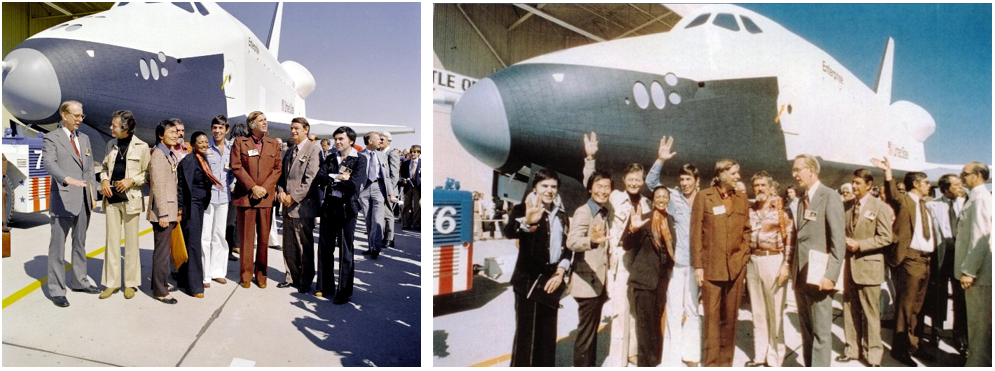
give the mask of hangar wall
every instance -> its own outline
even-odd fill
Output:
[[[592,40],[536,16],[530,18],[511,31],[507,29],[528,11],[506,4],[459,4],[507,66],[533,57],[568,48],[593,43]],[[504,68],[463,15],[455,4],[435,4],[433,18],[433,48],[446,69],[450,71],[477,78],[485,77]]]

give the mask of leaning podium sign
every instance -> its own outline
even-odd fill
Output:
[[[472,267],[473,235],[473,206],[472,193],[467,191],[436,189],[433,192],[434,201],[433,210],[433,270],[434,290],[433,295],[443,295],[461,291],[466,291],[472,288],[473,271]]]

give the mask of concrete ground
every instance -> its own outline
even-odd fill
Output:
[[[282,251],[268,249],[268,289],[238,287],[238,261],[228,261],[227,285],[212,283],[201,300],[180,292],[171,293],[180,303],[168,306],[153,299],[150,286],[153,239],[149,222],[141,221],[140,252],[143,279],[141,289],[132,300],[126,300],[120,292],[102,301],[95,295],[68,291],[69,308],[58,308],[52,304],[45,283],[50,229],[48,214],[15,214],[12,223],[12,257],[2,259],[3,318],[2,366],[12,366],[419,366],[421,355],[421,253],[419,232],[396,230],[396,249],[385,250],[376,261],[359,253],[367,249],[365,226],[360,222],[356,239],[355,291],[350,303],[334,306],[329,299],[276,287],[285,277]],[[103,289],[101,277],[105,242],[104,214],[98,208],[92,215],[86,243],[88,255],[87,271],[90,279]]]
[[[474,263],[484,265],[487,258],[495,258],[504,273],[495,279],[479,276],[474,279],[473,290],[434,298],[433,303],[433,366],[508,366],[514,332],[514,295],[508,282],[515,264],[517,250],[513,241],[503,240],[475,241]],[[564,298],[558,313],[558,329],[556,351],[556,366],[570,366],[577,323],[577,304],[573,298]],[[748,297],[744,297],[739,311],[733,367],[741,367],[753,357],[753,324]],[[789,291],[785,319],[785,343],[787,352],[783,366],[801,366],[801,337],[798,327],[797,309],[793,292]],[[936,359],[927,362],[917,359],[920,366],[963,366],[963,360],[950,344],[953,313],[949,312],[939,346],[931,351]],[[603,365],[608,354],[609,340],[614,315],[609,311],[612,305],[610,301],[604,305],[602,326],[598,336],[598,365]],[[844,341],[841,294],[837,294],[834,301],[833,344],[833,358],[843,353]],[[893,327],[887,322],[883,322],[882,334],[885,350],[882,366],[903,366],[888,355],[891,348]],[[832,360],[832,367],[864,367],[864,363],[856,361],[841,363]]]

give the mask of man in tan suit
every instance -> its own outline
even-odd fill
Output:
[[[883,248],[891,244],[892,236],[891,224],[893,213],[890,207],[882,201],[870,195],[870,190],[873,186],[873,175],[866,169],[860,168],[853,173],[852,184],[855,198],[844,203],[845,216],[846,250],[845,256],[843,304],[845,343],[844,353],[835,359],[839,362],[848,362],[863,357],[869,365],[880,366],[883,353],[880,322],[880,285],[884,280],[884,263]]]
[[[579,367],[595,367],[597,344],[597,330],[601,317],[602,307],[607,298],[606,288],[609,257],[609,244],[608,231],[611,227],[611,205],[607,202],[612,189],[611,174],[605,171],[596,171],[588,178],[587,185],[591,198],[576,210],[571,220],[567,240],[567,248],[575,253],[574,264],[571,280],[571,292],[578,304],[578,327],[576,340],[574,346],[573,365]]]
[[[277,197],[279,202],[284,205],[283,252],[288,271],[287,274],[291,276],[293,284],[297,286],[299,293],[309,293],[315,272],[314,265],[314,239],[313,234],[319,202],[318,195],[318,187],[314,187],[320,164],[319,155],[320,150],[317,144],[307,139],[310,126],[305,118],[299,117],[291,120],[291,146],[287,151],[288,156],[283,159],[283,172],[277,187]],[[277,287],[288,287],[290,284],[282,283]]]
[[[752,230],[749,222],[748,205],[745,194],[735,191],[735,186],[740,180],[739,167],[736,162],[728,159],[721,159],[716,163],[713,187],[701,190],[692,207],[690,240],[692,264],[697,282],[701,288],[703,306],[704,366],[731,366],[734,353],[737,312],[743,295],[745,270],[750,254],[750,238]]]
[[[275,188],[282,172],[282,160],[280,147],[275,140],[266,136],[268,125],[265,115],[259,111],[255,111],[246,116],[251,136],[235,138],[232,148],[231,161],[231,168],[237,180],[237,185],[232,194],[233,203],[237,208],[237,221],[241,231],[240,242],[241,249],[240,258],[240,280],[243,288],[248,288],[254,274],[259,288],[266,288],[267,258],[267,243],[269,239],[272,208],[275,196]],[[256,233],[256,248],[254,261],[253,233]]]

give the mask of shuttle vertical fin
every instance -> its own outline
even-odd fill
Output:
[[[882,100],[889,104],[891,103],[892,83],[893,79],[894,51],[894,43],[893,38],[889,37],[886,46],[881,62],[878,76],[875,87],[875,91]]]
[[[267,49],[272,53],[275,58],[278,57],[281,30],[282,26],[282,15],[284,3],[278,1],[271,30],[267,44]]]

